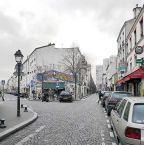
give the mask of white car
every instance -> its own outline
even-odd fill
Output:
[[[123,100],[116,106],[115,110],[112,110],[110,120],[112,130],[113,129],[115,136],[117,139],[119,144],[124,145],[144,145],[144,97],[125,97],[127,98],[123,98]]]

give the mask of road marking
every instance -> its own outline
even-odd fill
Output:
[[[111,128],[110,124],[108,124],[108,128]]]
[[[40,127],[36,130],[35,129],[35,133],[29,135],[20,141],[16,144],[14,145],[22,145],[26,142],[31,138],[32,138],[36,135],[38,135],[36,134],[45,128],[45,125]]]
[[[45,128],[45,124],[44,126],[42,126],[35,131],[36,132],[38,133],[39,132]]]
[[[118,145],[116,143],[112,142],[112,145]]]
[[[114,138],[114,136],[113,132],[110,132],[110,137]]]
[[[104,116],[107,118],[107,115]]]
[[[104,141],[103,143],[102,141],[102,145],[105,145]]]
[[[109,122],[108,118],[107,120],[106,120],[108,124]]]

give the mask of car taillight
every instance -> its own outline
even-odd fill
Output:
[[[140,140],[141,138],[141,130],[136,128],[128,127],[127,127],[125,131],[125,135],[126,137]]]

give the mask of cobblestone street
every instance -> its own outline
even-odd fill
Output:
[[[48,102],[35,101],[21,100],[22,103],[28,106],[33,108],[33,110],[37,112],[39,117],[35,122],[21,130],[12,135],[8,137],[0,143],[2,145],[112,145],[116,144],[114,140],[110,135],[110,131],[111,131],[108,127],[108,119],[104,112],[104,109],[97,103],[98,97],[97,95],[91,95],[90,97],[83,99],[80,101],[74,101],[73,103],[61,102],[63,103],[57,102]],[[6,100],[10,101],[10,97]],[[14,99],[11,100],[14,101]]]

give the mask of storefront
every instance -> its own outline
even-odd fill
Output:
[[[130,74],[124,77],[120,80],[117,81],[116,84],[120,84],[122,86],[123,90],[123,91],[127,91],[130,92],[135,96],[142,96],[142,93],[141,93],[143,89],[144,86],[143,86],[142,82],[144,78],[144,69],[142,68],[140,68]]]

